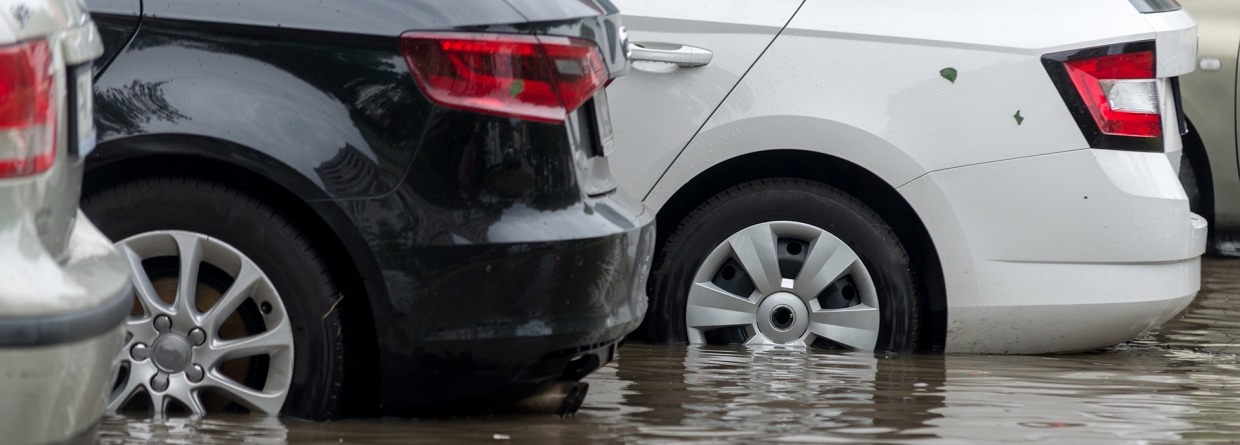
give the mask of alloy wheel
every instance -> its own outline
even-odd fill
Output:
[[[157,414],[181,410],[197,415],[219,406],[239,407],[254,413],[278,414],[288,394],[293,370],[293,336],[289,316],[271,281],[248,257],[219,239],[184,231],[154,231],[133,236],[116,243],[129,260],[136,299],[135,308],[127,322],[127,342],[119,357],[122,371],[109,400],[108,411],[116,411],[142,399]]]

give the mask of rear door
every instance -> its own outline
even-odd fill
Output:
[[[629,74],[618,79],[608,88],[617,148],[611,160],[613,176],[632,194],[644,198],[664,172],[724,99],[731,93],[734,87],[800,7],[803,0],[613,0],[621,11],[633,52]]]

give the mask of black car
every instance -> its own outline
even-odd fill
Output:
[[[618,342],[640,323],[646,309],[644,290],[653,239],[653,214],[616,187],[607,168],[611,131],[604,85],[627,70],[624,33],[616,8],[607,0],[289,0],[258,2],[89,0],[106,47],[94,73],[99,147],[89,156],[81,206],[102,231],[128,250],[137,296],[111,409],[148,405],[154,412],[240,410],[318,419],[350,415],[486,412],[563,397],[551,410],[574,410],[584,390],[575,383],[613,358]]]

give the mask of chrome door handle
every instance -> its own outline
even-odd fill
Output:
[[[709,64],[713,57],[713,53],[706,49],[684,45],[656,44],[660,47],[675,47],[667,49],[647,47],[641,43],[630,43],[628,47],[631,53],[630,59],[634,61],[649,61],[673,63],[681,67],[697,67]]]

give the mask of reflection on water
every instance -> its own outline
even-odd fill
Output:
[[[513,415],[466,419],[430,420],[377,419],[319,423],[251,416],[210,416],[205,418],[157,420],[128,417],[107,417],[100,433],[104,444],[137,443],[374,443],[517,442],[563,444],[588,442],[985,443],[1003,442],[1092,443],[1156,443],[1240,440],[1240,327],[1231,299],[1240,305],[1240,260],[1206,259],[1202,294],[1185,312],[1142,339],[1094,353],[1046,356],[929,356],[903,357],[820,350],[708,348],[631,344],[621,350],[621,359],[591,376],[591,394],[576,418]]]

